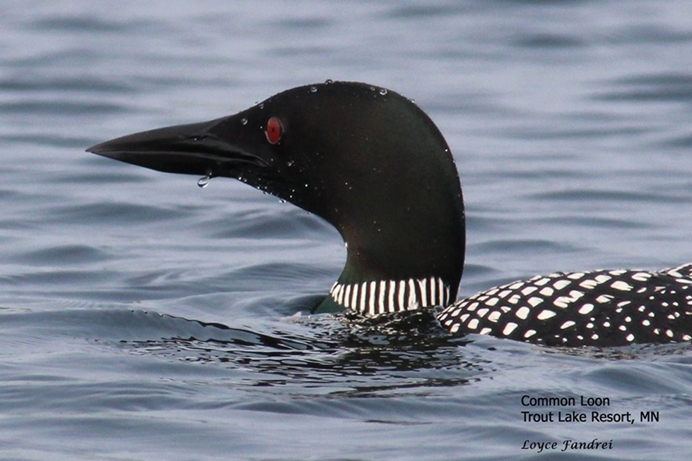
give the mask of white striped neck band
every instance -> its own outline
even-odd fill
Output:
[[[330,290],[330,296],[336,303],[344,307],[368,316],[418,309],[436,306],[446,306],[450,301],[450,289],[440,278],[432,277],[427,279],[385,280],[373,281],[351,284],[343,284],[336,282]]]

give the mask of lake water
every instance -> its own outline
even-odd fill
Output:
[[[630,267],[660,269],[692,260],[692,5],[688,0],[611,2],[571,1],[225,2],[52,0],[3,3],[0,26],[0,458],[4,460],[347,460],[352,461],[568,459],[577,460],[683,460],[692,456],[692,349],[688,344],[577,351],[556,350],[485,337],[452,338],[434,331],[400,334],[354,329],[329,316],[294,316],[329,289],[342,267],[346,254],[337,232],[313,216],[231,179],[215,179],[202,190],[195,177],[166,175],[84,153],[87,146],[120,135],[165,125],[206,120],[234,113],[287,88],[328,79],[366,81],[412,97],[441,127],[457,159],[468,211],[468,257],[460,292],[464,297],[503,282],[554,271]],[[631,413],[634,422],[558,422],[557,412]],[[521,397],[575,399],[577,406],[525,407]],[[564,441],[590,442],[595,438],[611,447],[562,451]],[[521,412],[555,413],[554,422],[525,422]],[[608,407],[580,407],[579,396],[608,398]],[[538,441],[559,443],[539,454]]]

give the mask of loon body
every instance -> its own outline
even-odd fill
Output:
[[[165,172],[192,174],[207,177],[230,176],[296,205],[323,218],[339,231],[347,247],[347,261],[342,273],[316,312],[330,312],[347,309],[369,316],[435,307],[441,309],[436,318],[453,334],[477,333],[539,344],[569,346],[617,346],[638,343],[662,343],[692,340],[692,263],[658,272],[623,270],[558,273],[510,283],[453,303],[463,271],[465,244],[465,219],[462,192],[456,166],[445,140],[431,119],[414,103],[394,92],[361,83],[327,81],[284,91],[240,113],[206,122],[168,127],[129,135],[93,146],[88,151],[125,162]]]

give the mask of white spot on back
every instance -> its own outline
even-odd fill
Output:
[[[533,307],[534,307],[540,304],[544,301],[542,298],[536,297],[531,297],[528,301],[529,304]]]
[[[510,322],[508,323],[507,323],[502,333],[506,336],[510,335],[517,327],[518,325],[515,323]]]
[[[554,294],[554,290],[553,289],[549,287],[545,287],[539,291],[540,294],[545,296],[548,297],[552,296]]]
[[[588,314],[593,311],[594,305],[592,304],[584,304],[578,311],[578,313],[584,315]]]
[[[561,279],[563,280],[559,280],[554,283],[553,286],[555,289],[556,290],[560,290],[568,286],[572,283],[568,280]]]
[[[590,280],[584,280],[578,285],[588,290],[590,290],[594,288],[599,284],[594,280],[588,279]]]
[[[541,320],[545,320],[553,317],[557,314],[556,313],[547,309],[542,311],[538,314],[537,319]]]
[[[624,291],[630,291],[634,288],[631,285],[623,281],[618,280],[612,283],[611,286],[614,289]]]
[[[524,320],[527,318],[529,313],[530,313],[530,309],[527,307],[523,306],[517,310],[515,314],[517,318]]]
[[[488,320],[492,322],[497,322],[500,317],[501,317],[501,313],[498,311],[492,311],[488,316]]]
[[[575,325],[575,322],[570,320],[569,320],[565,322],[559,327],[562,329],[566,329]]]
[[[632,274],[632,279],[638,281],[644,282],[651,278],[653,276],[649,273],[644,272],[640,272],[633,275]]]
[[[569,298],[563,296],[557,298],[553,301],[553,305],[560,308],[567,308],[569,302]]]

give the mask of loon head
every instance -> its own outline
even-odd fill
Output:
[[[234,178],[296,205],[324,219],[338,230],[347,246],[347,260],[344,270],[319,310],[326,311],[345,307],[372,314],[446,304],[455,298],[463,267],[465,242],[464,208],[459,177],[447,143],[431,119],[410,100],[394,92],[362,83],[328,82],[289,89],[237,114],[206,122],[167,127],[121,137],[88,148],[92,153],[160,171],[212,177],[221,176]]]

